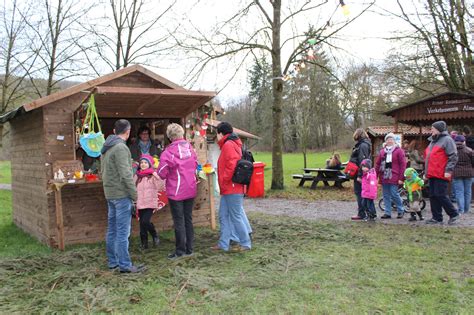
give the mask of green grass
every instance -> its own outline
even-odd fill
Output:
[[[27,252],[22,249],[24,243],[13,243],[18,253],[13,257],[11,248],[0,251],[0,313],[30,313],[101,312],[149,314],[164,313],[320,313],[327,314],[350,313],[470,313],[474,307],[474,272],[473,255],[474,229],[453,229],[342,222],[311,222],[298,219],[251,214],[250,219],[255,231],[253,251],[242,254],[214,253],[207,248],[217,241],[217,233],[206,229],[198,229],[196,235],[196,258],[171,263],[164,257],[174,247],[171,232],[161,234],[162,242],[159,248],[142,254],[137,248],[137,239],[131,246],[133,262],[145,263],[148,268],[146,273],[139,275],[122,275],[107,271],[104,243],[70,247],[64,252],[46,251],[40,246],[33,246]],[[8,231],[0,230],[2,240]]]
[[[10,184],[11,182],[11,172],[10,161],[0,161],[0,184]]]
[[[352,182],[347,182],[343,184],[344,188],[340,189],[333,187],[324,187],[322,182],[318,184],[318,188],[314,190],[309,188],[311,184],[307,182],[304,187],[298,187],[299,181],[292,178],[292,174],[303,174],[304,162],[302,153],[285,153],[283,156],[284,180],[285,190],[271,190],[272,162],[272,157],[271,152],[255,152],[254,157],[256,161],[260,161],[266,163],[265,172],[265,180],[266,196],[269,197],[295,199],[318,200],[340,200],[351,201],[355,199],[352,189]],[[332,156],[333,152],[312,152],[307,154],[307,167],[312,168],[320,168],[325,167],[325,161]],[[339,151],[342,160],[347,161],[350,155],[350,151]]]

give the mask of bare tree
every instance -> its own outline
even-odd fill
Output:
[[[474,91],[474,80],[473,73],[474,69],[472,43],[472,27],[469,31],[469,19],[472,15],[465,0],[421,0],[409,3],[397,0],[400,13],[393,12],[391,13],[408,23],[414,30],[415,34],[401,34],[408,39],[414,38],[426,49],[421,53],[430,56],[429,61],[435,65],[437,72],[441,75],[446,86],[449,90],[456,91]]]
[[[243,8],[227,20],[216,26],[214,34],[206,35],[196,28],[197,36],[187,36],[185,40],[176,38],[180,46],[190,53],[197,53],[197,62],[195,67],[191,69],[190,81],[200,76],[206,67],[217,59],[227,57],[234,57],[241,54],[241,64],[249,54],[254,51],[263,52],[271,57],[272,63],[272,75],[273,79],[272,88],[273,97],[272,108],[273,131],[272,138],[272,189],[284,189],[282,153],[283,144],[282,119],[282,109],[284,90],[284,84],[283,77],[289,73],[293,63],[299,61],[307,53],[307,40],[314,39],[314,46],[326,42],[349,23],[359,16],[360,14],[348,21],[336,23],[334,17],[338,8],[328,9],[330,5],[328,0],[315,2],[310,0],[301,1],[297,3],[288,1],[287,7],[283,5],[283,0],[272,0],[264,3],[259,0],[247,1]],[[319,25],[311,27],[310,31],[296,32],[296,20],[300,18],[309,18]],[[323,12],[327,13],[327,18],[313,18]],[[249,25],[256,25],[254,30],[248,33]],[[285,32],[281,33],[284,28],[293,35],[289,35]],[[256,15],[260,17],[260,25],[258,18],[254,19]],[[368,4],[364,12],[372,4]]]
[[[1,84],[1,92],[0,115],[26,97],[26,90],[22,88],[24,81],[36,60],[37,56],[35,52],[31,52],[25,44],[25,28],[27,27],[26,20],[31,15],[27,4],[19,8],[18,1],[14,0],[8,7],[5,4],[1,9],[0,32],[1,36],[0,55],[1,68],[0,73],[2,73]]]
[[[177,0],[173,0],[167,3],[160,12],[150,15],[149,11],[154,11],[165,1],[129,0],[109,0],[106,9],[106,19],[101,19],[89,26],[91,32],[94,36],[93,53],[97,56],[99,60],[105,63],[110,70],[114,71],[127,66],[133,63],[139,62],[143,64],[149,64],[152,58],[156,59],[160,53],[166,52],[171,47],[163,45],[167,41],[172,30],[165,32],[163,30],[166,23],[163,18],[172,9]],[[95,60],[91,53],[87,53],[92,68],[96,69],[96,73],[101,72],[96,67]]]
[[[34,70],[28,74],[31,84],[35,89],[38,96],[49,95],[56,89],[59,82],[80,75],[84,69],[81,67],[82,51],[76,44],[87,34],[79,26],[79,21],[86,18],[91,8],[73,0],[44,0],[34,9],[38,11],[32,20],[27,20],[29,29],[32,34],[30,38],[31,46],[31,50],[37,52],[39,61]],[[37,79],[39,78],[46,78],[46,84]]]

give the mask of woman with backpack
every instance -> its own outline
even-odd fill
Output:
[[[232,181],[237,164],[242,157],[242,143],[238,136],[234,133],[231,125],[226,122],[222,122],[217,127],[217,138],[221,153],[218,160],[218,180],[221,196],[219,210],[220,234],[219,243],[210,248],[213,250],[220,250],[227,251],[231,250],[230,246],[231,239],[238,244],[232,251],[246,251],[251,249],[250,228],[243,207],[244,185]]]

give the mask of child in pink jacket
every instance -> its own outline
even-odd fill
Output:
[[[368,221],[374,221],[376,217],[376,213],[374,201],[377,197],[377,176],[374,168],[372,168],[372,163],[370,159],[364,159],[360,165],[363,173],[361,178],[362,186],[362,194],[361,192],[362,200],[362,204],[363,208],[367,215]]]
[[[164,182],[157,174],[153,167],[154,163],[153,157],[147,154],[140,156],[139,163],[139,167],[134,178],[137,188],[137,201],[136,206],[140,224],[140,229],[141,249],[148,249],[148,233],[151,234],[153,241],[153,246],[157,246],[159,243],[159,239],[155,228],[151,220],[152,214],[156,211],[158,204],[158,191],[163,190],[164,188]]]

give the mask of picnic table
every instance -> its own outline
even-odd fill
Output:
[[[325,186],[330,186],[328,182],[334,182],[334,187],[342,188],[342,183],[350,179],[340,170],[321,168],[303,168],[304,174],[294,174],[293,177],[295,179],[300,179],[299,186],[302,187],[306,181],[312,181],[311,189],[316,189],[318,183],[321,181],[323,182]]]

